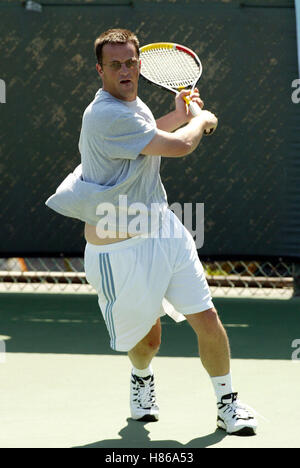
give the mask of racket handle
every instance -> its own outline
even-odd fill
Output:
[[[191,101],[187,104],[189,105],[189,109],[191,113],[194,117],[201,114],[201,112],[202,112],[200,107],[199,106],[199,105],[192,101]]]
[[[194,117],[201,114],[202,111],[198,104],[192,101],[191,101],[188,103],[189,107],[191,113]],[[204,134],[208,136],[209,135],[210,135],[215,131],[216,127],[213,127],[204,131]]]

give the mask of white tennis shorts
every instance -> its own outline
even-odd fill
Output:
[[[138,236],[115,243],[100,246],[87,243],[85,250],[85,269],[87,280],[97,292],[99,305],[110,336],[110,345],[113,350],[127,352],[131,350],[139,341],[145,337],[159,318],[167,313],[177,321],[181,321],[179,314],[187,315],[204,311],[213,307],[213,303],[202,265],[198,257],[195,243],[192,236],[172,211],[168,210],[161,227],[156,236],[148,237]]]

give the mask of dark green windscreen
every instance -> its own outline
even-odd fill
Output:
[[[53,193],[64,177],[80,163],[78,144],[82,113],[93,98],[100,85],[95,69],[93,41],[102,31],[111,27],[125,27],[137,32],[141,45],[159,41],[175,41],[195,50],[201,58],[204,70],[199,87],[205,107],[219,116],[219,127],[214,136],[204,139],[195,153],[185,158],[162,159],[162,179],[168,194],[169,203],[205,203],[205,245],[199,252],[201,256],[252,257],[265,256],[300,257],[300,178],[299,147],[300,106],[292,102],[292,83],[297,77],[297,63],[295,11],[291,1],[243,2],[246,6],[237,1],[125,1],[53,2],[43,1],[42,12],[27,11],[17,2],[0,2],[0,78],[6,82],[6,103],[0,105],[1,256],[13,254],[82,254],[84,248],[83,223],[57,215],[44,205],[45,200]],[[173,108],[173,96],[142,81],[139,95],[150,107],[156,118]]]

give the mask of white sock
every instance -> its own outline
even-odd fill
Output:
[[[134,367],[132,369],[133,374],[137,375],[136,376],[144,378],[150,376],[148,375],[153,375],[153,370],[151,364],[145,369],[138,369]]]
[[[217,399],[218,402],[220,402],[223,396],[228,394],[233,393],[231,372],[225,376],[211,377],[211,379],[215,392]]]

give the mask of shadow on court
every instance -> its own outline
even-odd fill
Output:
[[[212,433],[192,440],[186,444],[183,444],[174,440],[167,440],[151,441],[149,437],[149,432],[145,426],[150,423],[137,422],[129,418],[128,417],[126,426],[120,430],[119,434],[121,438],[115,439],[109,439],[100,441],[79,447],[72,447],[75,448],[133,448],[131,447],[140,448],[179,448],[183,449],[194,448],[203,448],[215,445],[223,439],[227,435],[222,429],[217,429]]]
[[[46,294],[22,294],[2,293],[0,297],[0,334],[10,338],[5,342],[7,352],[16,353],[93,354],[105,355],[116,354],[109,348],[109,340],[105,325],[98,307],[96,295]],[[300,300],[278,300],[238,299],[216,298],[214,302],[229,336],[233,358],[250,359],[291,359],[291,343],[299,334]],[[163,338],[159,356],[192,357],[198,355],[196,339],[194,333],[186,322],[177,324],[167,316],[162,318],[163,330]]]

